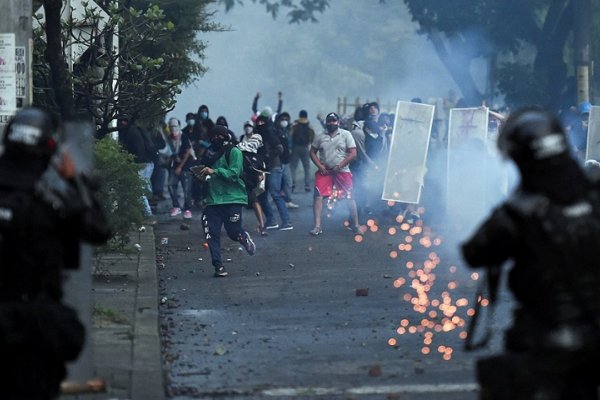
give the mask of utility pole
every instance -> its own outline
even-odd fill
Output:
[[[591,0],[572,0],[574,8],[574,24],[575,60],[577,83],[577,94],[578,104],[584,101],[590,101],[591,59]]]
[[[32,75],[31,70],[33,45],[32,36],[32,0],[0,0],[0,125],[0,132],[2,132],[9,119],[22,107],[32,103]]]

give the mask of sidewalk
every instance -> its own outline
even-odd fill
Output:
[[[93,325],[88,337],[89,342],[92,347],[94,376],[104,380],[106,384],[106,392],[97,394],[73,395],[64,395],[59,399],[66,400],[80,399],[85,400],[116,399],[123,400],[161,400],[165,398],[160,347],[158,309],[154,232],[151,227],[146,227],[143,231],[131,233],[131,247],[134,251],[130,253],[114,253],[102,254],[97,257],[92,286]],[[142,247],[139,252],[135,252],[134,244],[138,244]]]

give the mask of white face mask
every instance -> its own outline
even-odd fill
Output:
[[[247,134],[251,134],[253,131],[253,127],[249,126],[246,126],[244,129]]]
[[[196,121],[194,119],[190,119],[185,122],[190,126],[194,126]]]
[[[284,120],[280,121],[280,126],[284,128],[286,128],[288,126],[288,122],[287,120]]]

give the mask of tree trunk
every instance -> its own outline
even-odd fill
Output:
[[[75,112],[75,107],[73,97],[72,79],[63,55],[61,32],[61,14],[62,0],[43,0],[46,23],[45,29],[46,33],[47,47],[45,53],[45,58],[50,68],[55,101],[59,108],[61,114],[65,119],[73,116]]]
[[[445,66],[462,93],[462,97],[466,100],[468,104],[475,106],[479,106],[483,98],[483,94],[477,88],[470,71],[470,64],[472,59],[465,57],[456,57],[461,52],[449,52],[445,43],[440,33],[434,29],[428,34],[440,59]]]

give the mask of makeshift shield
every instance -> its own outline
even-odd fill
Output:
[[[484,108],[456,108],[450,110],[449,123],[447,163],[446,213],[455,217],[460,221],[464,221],[470,217],[482,216],[486,210],[488,201],[486,195],[488,184],[487,180],[488,154],[488,110]]]
[[[396,111],[393,132],[391,138],[390,148],[385,175],[382,196],[382,200],[415,204],[419,202],[424,178],[426,171],[426,163],[435,107],[427,104],[398,101]]]
[[[588,160],[592,159],[600,162],[600,106],[592,106],[589,116],[587,139],[586,155],[585,159]]]

